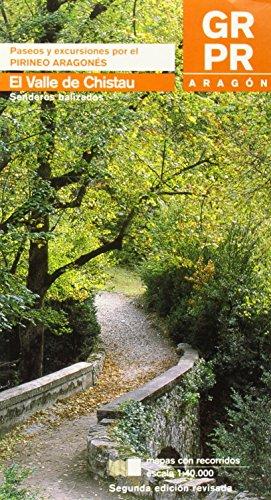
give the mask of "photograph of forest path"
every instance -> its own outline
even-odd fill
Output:
[[[141,310],[134,305],[134,298],[119,293],[103,292],[97,296],[98,318],[102,326],[101,337],[104,342],[108,356],[101,378],[97,386],[79,394],[66,399],[31,419],[20,430],[24,435],[16,446],[6,463],[15,463],[23,470],[28,470],[32,472],[26,484],[36,498],[73,499],[99,498],[108,499],[108,487],[92,479],[87,469],[86,446],[86,438],[90,426],[95,420],[94,410],[100,405],[129,390],[142,384],[178,361],[173,343],[154,327],[151,322]],[[120,498],[117,494],[111,498]],[[122,270],[118,274],[122,276]]]
[[[176,43],[176,90],[171,93],[128,93],[70,94],[47,93],[31,94],[0,92],[0,445],[2,477],[0,487],[0,500],[43,498],[34,488],[48,481],[46,494],[55,499],[118,498],[87,475],[85,453],[87,434],[97,407],[163,373],[179,361],[175,351],[180,343],[189,345],[199,353],[200,367],[183,399],[192,413],[199,413],[200,456],[215,460],[238,459],[241,467],[215,467],[217,485],[231,485],[235,493],[202,495],[208,500],[240,498],[271,499],[271,404],[270,400],[271,242],[270,210],[271,206],[270,135],[271,102],[269,93],[185,93],[182,89],[182,7],[179,1],[131,0],[107,0],[101,3],[87,0],[0,0],[0,42],[73,43]],[[25,429],[13,426],[6,412],[10,395],[40,384],[40,377],[50,376],[56,385],[60,373],[88,360],[102,339],[105,345],[106,355],[104,369],[93,387],[64,399],[37,416],[33,410]],[[134,452],[145,455],[133,427],[133,418],[147,420],[148,408],[137,405],[124,421],[134,440]],[[13,416],[22,421],[24,417],[18,403]],[[54,398],[54,390],[48,390],[48,398]],[[24,484],[28,464],[30,476]]]

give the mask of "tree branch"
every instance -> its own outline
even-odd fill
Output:
[[[58,176],[51,178],[50,182],[52,187],[57,190],[69,185],[77,182],[81,179],[83,172],[84,174],[84,169],[85,168],[81,167],[78,169],[74,169],[60,176]],[[90,163],[97,153],[96,149],[94,148],[93,148],[89,151],[85,151],[82,156],[82,160],[84,160],[88,163]]]
[[[0,94],[0,115],[3,114],[8,104],[9,99],[11,92],[9,91],[1,91]],[[3,101],[5,102],[1,102],[1,98]]]
[[[8,146],[20,143],[25,141],[31,138],[42,135],[45,132],[41,131],[43,132],[37,132],[21,138],[8,142],[7,145]]]
[[[96,249],[84,254],[67,264],[59,268],[49,275],[47,280],[47,284],[48,288],[62,275],[68,271],[73,269],[77,269],[81,267],[87,263],[91,260],[98,256],[113,250],[121,250],[122,248],[123,240],[126,234],[128,228],[135,214],[135,209],[132,209],[123,222],[120,229],[118,234],[114,240],[110,242],[106,242],[102,245]]]
[[[136,20],[137,10],[137,1],[139,0],[134,0],[133,7],[133,30],[135,38],[137,35],[136,24],[137,18]]]
[[[149,168],[154,175],[159,179],[159,181],[161,180],[161,176],[156,171],[149,162],[142,158],[141,157],[136,151],[134,151],[134,155],[145,165]]]
[[[156,194],[161,195],[166,195],[170,196],[181,195],[193,195],[194,193],[190,191],[161,191]]]
[[[10,162],[11,159],[9,155],[4,153],[2,158],[0,160],[0,173],[7,167]]]
[[[207,158],[203,159],[202,158],[196,162],[195,163],[188,166],[175,173],[171,176],[166,179],[165,182],[167,182],[178,176],[199,166],[205,163],[212,164],[213,164],[211,160],[212,159]]]
[[[71,201],[66,203],[58,202],[54,203],[54,207],[58,209],[78,208],[81,206],[84,197],[86,193],[88,187],[90,183],[90,180],[87,180],[78,190],[78,191],[77,195],[74,200]]]
[[[22,218],[27,215],[29,211],[29,207],[27,204],[23,204],[23,205],[13,212],[4,222],[0,223],[0,229],[3,233],[7,233],[8,231],[9,226],[17,223],[20,221],[21,223]]]
[[[49,288],[59,277],[65,273],[70,270],[79,268],[91,260],[98,256],[113,250],[121,249],[121,242],[117,238],[111,242],[105,244],[92,251],[82,255],[77,259],[59,268],[48,276],[47,284]]]
[[[47,5],[46,3],[47,11],[50,12],[56,12],[60,7],[62,5],[66,3],[68,3],[69,0],[47,0]]]
[[[111,4],[112,4],[114,0],[111,0],[108,6],[104,5],[105,4],[98,3],[95,5],[94,6],[90,14],[89,18],[92,20],[96,19],[99,15],[106,11]]]
[[[9,39],[10,42],[14,42],[13,41],[10,24],[8,19],[6,11],[4,5],[4,0],[0,0],[0,11],[4,21],[4,25],[5,24]]]
[[[161,173],[160,178],[162,183],[164,175],[164,171],[166,160],[166,154],[167,150],[166,152],[167,144],[167,139],[165,139],[163,149],[162,158]]]
[[[10,273],[14,275],[16,272],[22,255],[24,250],[26,241],[26,237],[24,237],[20,244],[15,256],[14,260],[10,269]]]
[[[12,162],[17,159],[20,158],[24,157],[24,153],[19,153],[15,156],[12,157],[12,156],[9,149],[10,146],[25,141],[30,138],[34,137],[41,134],[41,132],[33,134],[14,140],[9,140],[10,135],[8,130],[6,127],[6,130],[2,131],[2,142],[5,143],[5,150],[0,152],[0,173]],[[9,116],[5,116],[4,120],[8,119],[12,120]],[[25,113],[22,113],[22,114],[18,116],[21,116]],[[0,95],[1,97],[1,92]],[[1,110],[0,113],[1,115]]]
[[[106,11],[109,7],[115,0],[110,0],[108,1],[106,6],[106,4],[98,3],[93,6],[89,18],[92,20],[96,19],[99,15]],[[47,0],[47,8],[48,12],[55,12],[63,5],[70,3],[75,3],[78,1],[76,0]]]
[[[0,225],[0,231],[7,233],[10,225],[18,225],[26,222],[24,219],[27,215],[31,213],[30,203],[31,199],[30,199],[18,208],[4,221]],[[77,195],[75,199],[69,202],[65,203],[52,199],[52,208],[61,209],[75,208],[80,207],[87,190],[88,185],[90,184],[90,180],[87,180],[79,189]]]
[[[76,196],[73,200],[63,203],[52,197],[51,201],[52,205],[52,208],[60,209],[77,208],[81,206],[84,197],[86,193],[88,187],[93,180],[94,183],[94,179],[88,177],[84,182],[79,188]],[[31,199],[24,203],[19,207],[4,221],[0,225],[0,231],[7,233],[10,225],[18,224],[26,222],[24,219],[31,211],[30,205]],[[51,179],[55,182],[50,183],[59,190],[61,186],[62,187],[71,184],[71,180],[74,182],[78,181],[81,177],[83,172],[79,174],[77,172],[78,177],[77,179],[69,173],[62,176]],[[87,155],[91,157],[91,152],[85,152],[83,157]],[[109,191],[108,186],[106,186],[108,193]],[[52,180],[48,179],[48,184]],[[69,179],[68,175],[71,175]]]
[[[84,169],[80,170],[72,170],[60,176],[53,177],[50,182],[52,187],[57,190],[58,190],[71,184],[75,183],[79,181],[84,171]]]

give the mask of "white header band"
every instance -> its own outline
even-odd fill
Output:
[[[83,44],[79,43],[75,44],[65,43],[50,44],[42,43],[38,44],[30,43],[2,43],[0,46],[0,71],[97,71],[162,71],[175,72],[175,44]]]

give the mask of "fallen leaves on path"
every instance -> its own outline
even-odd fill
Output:
[[[126,372],[119,367],[114,359],[108,356],[105,361],[103,372],[96,386],[90,388],[85,391],[63,399],[46,411],[41,412],[31,419],[34,423],[45,423],[51,426],[58,426],[62,421],[67,419],[71,420],[81,416],[93,413],[98,407],[116,398],[124,393],[135,389],[153,378],[158,374],[167,369],[172,363],[158,363],[153,365],[151,369],[131,380],[126,378]]]
[[[64,420],[73,420],[81,416],[91,414],[100,406],[116,398],[124,393],[128,392],[137,388],[172,366],[172,360],[168,359],[161,362],[154,363],[151,368],[132,379],[127,378],[128,371],[120,369],[115,359],[107,355],[105,361],[103,371],[97,385],[67,398],[63,399],[48,409],[37,413],[23,424],[19,425],[12,431],[5,435],[0,442],[0,463],[7,460],[13,453],[18,442],[26,442],[34,437],[25,433],[26,429],[35,424],[51,427],[58,427]]]

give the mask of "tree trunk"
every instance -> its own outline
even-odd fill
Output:
[[[43,368],[44,340],[44,327],[41,323],[35,324],[29,323],[25,329],[21,329],[20,334],[21,356],[21,375],[23,383],[42,376]],[[43,305],[45,295],[47,290],[46,286],[46,282],[48,274],[48,242],[31,242],[29,252],[29,263],[27,283],[27,288],[38,296],[36,301],[35,308],[37,310],[41,309]],[[43,225],[42,230],[46,231],[50,222],[47,215],[43,221]]]
[[[23,382],[26,382],[42,376],[43,368],[44,342],[44,327],[41,323],[36,325],[29,323],[26,328],[20,330],[21,365],[21,375]],[[37,296],[35,307],[37,311],[42,308],[44,300],[48,287],[48,241],[41,238],[41,240],[30,241],[27,282],[27,288]],[[51,177],[51,168],[50,163],[54,150],[55,128],[55,101],[50,101],[42,100],[40,122],[43,133],[47,135],[47,143],[45,149],[41,146],[37,154],[37,190],[39,190],[40,183],[49,182]],[[44,213],[42,211],[33,211],[30,215],[31,232],[34,233],[44,232],[48,234],[50,227],[50,221],[48,213]],[[57,41],[58,32],[61,28],[61,24],[52,26],[51,23],[45,23],[43,37],[36,41],[39,43],[52,43]],[[61,4],[61,3],[55,0],[47,0],[46,8],[48,12],[56,12]]]
[[[22,356],[20,368],[21,377],[23,382],[27,382],[42,376],[43,365],[44,345],[44,326],[42,325],[35,326],[30,324],[26,329],[20,332],[21,356]]]
[[[43,209],[42,203],[43,197],[45,205],[47,201],[46,193],[41,195],[40,207],[30,213],[30,233],[35,233],[35,238],[30,242],[28,264],[27,288],[37,296],[35,305],[35,309],[38,310],[42,308],[44,300],[48,287],[48,273],[49,269],[48,246],[48,242],[44,235],[49,233],[50,229],[50,221],[48,211]],[[21,375],[23,383],[42,376],[43,366],[44,336],[44,326],[39,323],[35,325],[30,322],[25,329],[21,329],[20,336],[21,358]],[[41,123],[44,130],[48,133],[48,137],[45,150],[41,149],[38,153],[38,163],[36,184],[33,190],[43,193],[44,186],[50,181],[51,173],[50,161],[54,148],[54,142],[55,122],[54,118],[55,108],[55,103],[52,101],[47,101],[43,100],[41,104]],[[40,239],[37,239],[37,233],[42,233]]]

